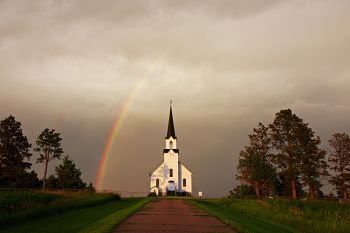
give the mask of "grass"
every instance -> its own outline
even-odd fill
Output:
[[[121,199],[118,195],[112,194],[100,194],[84,192],[36,192],[24,191],[26,192],[8,193],[0,193],[0,226],[7,226],[12,224],[16,224],[45,216],[52,215],[82,208],[94,206]]]
[[[331,232],[337,233],[350,232],[350,206],[328,201],[316,201],[312,202],[299,200],[247,200],[225,199],[192,199],[191,202],[201,208],[206,210],[221,219],[226,223],[232,226],[242,232],[252,233],[269,232],[283,233],[294,232],[316,233]]]
[[[110,233],[115,229],[116,225],[139,209],[146,203],[153,199],[147,198],[134,198],[122,199],[112,194],[76,193],[59,192],[51,193],[18,193],[12,196],[0,195],[0,232],[7,233],[35,232],[40,233],[50,232],[54,233],[69,232],[86,233]],[[341,233],[350,232],[350,205],[329,201],[283,200],[279,199],[265,200],[231,199],[226,198],[218,199],[185,199],[221,219],[226,223],[232,226],[240,232],[253,233],[295,233],[324,233],[328,232]]]
[[[111,233],[119,223],[139,209],[151,199],[145,198],[129,198],[127,199],[116,200],[108,203],[87,208],[73,210],[68,212],[47,217],[40,218],[32,221],[23,223],[19,225],[5,228],[0,230],[3,233],[25,233],[29,232],[42,233]]]
[[[59,195],[52,193],[39,192],[25,191],[14,192],[10,191],[4,191],[0,192],[0,215],[8,214],[9,213],[13,213],[26,209],[32,208],[41,205],[46,205],[53,201],[63,197]]]

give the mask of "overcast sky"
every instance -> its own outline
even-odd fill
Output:
[[[33,145],[38,134],[45,128],[55,128],[62,134],[64,151],[74,159],[81,170],[86,181],[94,181],[103,149],[115,116],[120,113],[123,104],[144,74],[153,66],[150,77],[133,99],[120,133],[114,144],[104,183],[106,189],[133,191],[149,191],[149,173],[163,158],[162,152],[167,126],[170,99],[174,101],[174,118],[181,161],[193,171],[194,192],[201,191],[210,195],[224,195],[236,185],[235,174],[239,151],[247,144],[248,135],[259,122],[267,124],[273,121],[274,114],[281,109],[290,108],[313,128],[323,141],[324,147],[333,132],[350,132],[349,124],[350,114],[350,1],[321,0],[309,1],[247,1],[243,0],[199,1],[86,1],[42,1],[0,0],[0,119],[12,114],[21,122],[25,134]],[[33,165],[41,177],[43,166]],[[49,174],[54,171],[54,163],[49,166]],[[31,160],[34,164],[37,156],[34,152]]]

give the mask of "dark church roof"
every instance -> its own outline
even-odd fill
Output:
[[[166,139],[170,139],[168,138],[173,137],[175,140],[176,138],[175,129],[173,119],[172,111],[172,107],[170,105],[170,112],[169,116],[168,129]]]
[[[175,153],[179,153],[179,149],[165,149],[164,148],[163,153],[167,153],[171,150],[175,152]]]

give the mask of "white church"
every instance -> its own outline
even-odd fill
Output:
[[[177,146],[177,138],[175,134],[175,130],[172,111],[172,107],[170,104],[170,111],[169,118],[167,135],[165,139],[165,148],[163,152],[164,157],[163,161],[150,175],[150,192],[153,193],[164,196],[172,194],[185,192],[192,193],[192,172],[188,169],[180,162],[179,157],[179,150]]]

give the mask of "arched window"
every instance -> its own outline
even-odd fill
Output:
[[[173,142],[171,140],[169,144],[170,149],[174,148],[173,147]]]
[[[183,179],[183,187],[186,187],[186,179]]]
[[[173,177],[173,169],[170,169],[170,170],[169,174],[170,172],[169,176],[172,177]]]
[[[156,179],[156,187],[159,187],[159,179]]]

